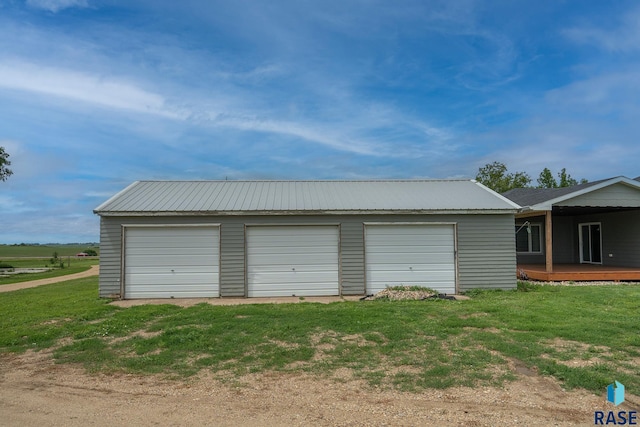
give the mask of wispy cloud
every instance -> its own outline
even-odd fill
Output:
[[[563,33],[568,39],[576,43],[591,46],[596,46],[610,52],[620,53],[640,51],[640,7],[634,10],[626,11],[619,16],[615,23],[609,25],[608,28],[604,28],[602,20],[598,19],[596,24],[586,24],[565,29]]]
[[[29,6],[34,8],[47,10],[51,12],[55,13],[62,10],[75,7],[84,8],[88,7],[87,0],[27,0],[26,2]]]
[[[111,78],[88,74],[84,72],[39,65],[18,61],[6,61],[0,64],[0,87],[13,90],[19,90],[65,98],[75,101],[79,101],[111,108],[153,114],[171,118],[179,118],[179,114],[169,111],[166,107],[164,98],[157,94],[144,90],[132,83]]]

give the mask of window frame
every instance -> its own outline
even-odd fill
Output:
[[[525,222],[518,224],[517,222],[515,225],[516,253],[518,254],[539,255],[544,253],[544,245],[541,243],[543,242],[542,235],[543,228],[541,223],[529,223],[527,226]],[[527,251],[522,251],[518,250],[518,246],[517,241],[518,237],[518,233],[522,232],[526,233],[527,237]],[[539,251],[533,251],[533,239],[530,237],[536,232],[534,228],[537,228],[538,239],[540,248]],[[531,235],[527,231],[527,227],[531,227]]]

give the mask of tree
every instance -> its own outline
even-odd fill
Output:
[[[581,179],[580,182],[573,178],[566,172],[566,168],[564,168],[557,174],[559,181],[556,180],[551,172],[548,168],[545,168],[540,174],[539,178],[537,180],[538,184],[538,188],[560,188],[572,186],[589,182],[585,179]]]
[[[5,181],[9,176],[13,174],[12,170],[7,167],[12,163],[8,160],[9,154],[5,152],[4,147],[0,146],[0,181]]]
[[[581,184],[587,183],[589,181],[583,178],[579,182],[566,173],[566,169],[564,167],[559,174],[558,172],[558,177],[560,178],[559,187],[566,187]]]
[[[558,184],[554,177],[552,173],[549,168],[545,168],[540,174],[537,180],[538,184],[538,188],[557,188]]]
[[[528,187],[531,180],[530,176],[524,172],[507,173],[507,165],[496,161],[481,168],[480,167],[475,180],[499,193],[502,193],[514,188],[523,188]]]

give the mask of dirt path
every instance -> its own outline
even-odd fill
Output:
[[[597,396],[582,390],[568,392],[562,389],[555,380],[529,372],[522,373],[516,369],[519,379],[500,388],[455,388],[414,393],[371,389],[361,382],[346,375],[336,379],[321,379],[302,374],[268,373],[222,382],[207,373],[190,380],[172,381],[158,376],[114,375],[88,375],[79,367],[55,364],[46,352],[28,352],[22,355],[0,355],[0,424],[8,426],[38,425],[47,426],[87,426],[142,425],[185,426],[192,425],[241,426],[406,426],[426,425],[479,426],[514,425],[545,426],[594,425],[594,411],[615,409],[603,396]],[[638,409],[639,398],[630,395],[615,411]]]
[[[99,273],[99,265],[92,265],[90,269],[84,272],[50,278],[4,285],[0,286],[0,292],[7,292],[55,283],[98,275]]]

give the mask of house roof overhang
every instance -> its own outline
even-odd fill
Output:
[[[523,206],[517,216],[519,217],[541,215],[546,211],[568,211],[573,208],[576,209],[605,209],[608,211],[624,209],[632,209],[637,208],[634,206],[618,206],[614,205],[608,206],[591,206],[571,205],[570,200],[586,194],[592,193],[605,188],[618,184],[622,184],[635,189],[639,191],[639,199],[640,197],[640,182],[630,179],[626,177],[620,176],[608,180],[604,180],[594,185],[572,192],[529,206]]]

